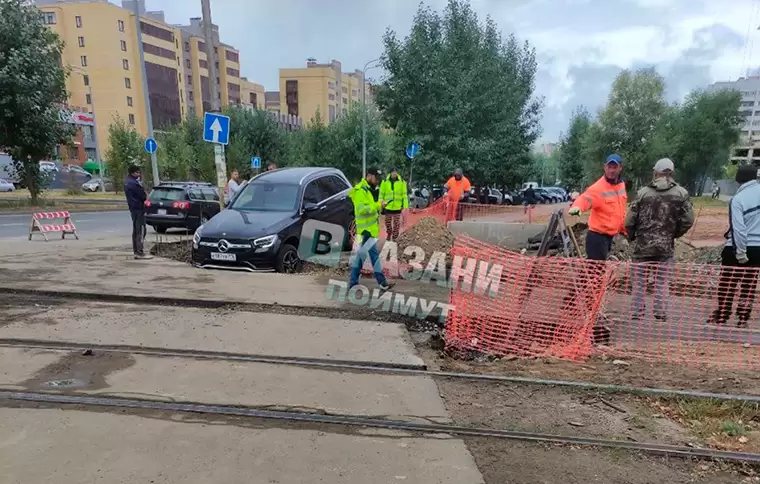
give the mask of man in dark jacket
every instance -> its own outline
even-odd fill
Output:
[[[682,237],[692,226],[694,222],[693,210],[688,191],[676,183],[673,178],[674,164],[670,159],[664,158],[655,163],[653,179],[650,184],[640,189],[628,212],[625,222],[626,233],[633,246],[632,289],[632,316],[634,320],[641,319],[645,310],[645,298],[648,274],[650,270],[655,272],[654,318],[664,322],[667,318],[665,304],[668,297],[668,281],[674,256],[675,239]]]
[[[132,220],[132,246],[135,259],[152,259],[152,256],[144,254],[144,240],[146,227],[144,205],[147,197],[141,182],[141,172],[139,166],[131,165],[128,170],[128,175],[125,181],[124,187],[124,191]]]

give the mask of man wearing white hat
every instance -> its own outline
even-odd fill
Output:
[[[650,271],[655,272],[655,287],[654,318],[663,321],[667,319],[665,304],[668,296],[668,282],[674,256],[675,239],[682,237],[694,224],[693,208],[687,191],[673,180],[674,164],[672,160],[664,158],[657,161],[653,169],[653,178],[651,183],[640,189],[628,212],[625,223],[627,234],[633,246],[632,295],[632,318],[635,320],[644,317],[647,276]]]

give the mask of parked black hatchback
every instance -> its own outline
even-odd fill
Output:
[[[237,269],[254,272],[271,271],[291,273],[299,271],[301,264],[298,253],[301,232],[304,221],[311,219],[332,223],[346,228],[351,233],[353,225],[353,207],[348,194],[351,186],[342,172],[336,169],[299,167],[282,169],[263,173],[250,180],[235,197],[228,207],[198,229],[194,235],[192,257],[194,265],[199,267]]]
[[[180,182],[169,181],[161,183],[151,191],[145,203],[146,224],[151,226],[159,233],[164,233],[170,228],[184,228],[190,230],[195,230],[210,219],[220,211],[220,198],[217,190],[211,183],[191,182]]]

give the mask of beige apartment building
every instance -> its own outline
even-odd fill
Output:
[[[280,113],[298,117],[307,122],[311,121],[319,110],[322,121],[329,124],[347,113],[352,103],[361,102],[361,89],[365,89],[367,93],[367,101],[371,102],[369,84],[364,82],[363,72],[359,70],[347,73],[342,71],[342,66],[339,61],[333,60],[328,64],[319,64],[315,59],[309,58],[304,68],[290,68],[280,69],[279,76],[279,89]],[[276,95],[267,93],[267,109],[270,108],[270,97],[273,101]]]

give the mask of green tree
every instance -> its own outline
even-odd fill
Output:
[[[482,25],[466,0],[450,0],[442,16],[422,5],[415,16],[410,35],[401,42],[394,32],[389,30],[384,37],[383,65],[388,74],[387,79],[378,87],[377,100],[386,122],[404,140],[418,140],[424,149],[415,160],[416,169],[439,181],[446,178],[454,167],[462,167],[474,183],[516,183],[527,165],[531,164],[530,147],[538,136],[541,101],[533,98],[536,67],[535,53],[528,43],[521,45],[514,36],[503,39],[495,23],[490,18]]]
[[[128,167],[133,164],[141,167],[143,175],[147,178],[152,170],[147,170],[146,154],[144,150],[144,138],[136,131],[132,125],[128,124],[121,118],[117,117],[109,126],[109,142],[110,146],[105,156],[108,161],[108,169],[114,181],[115,191],[119,191],[121,184],[127,173]]]
[[[315,115],[307,124],[303,138],[303,161],[302,166],[333,166],[334,163],[332,139],[329,128],[325,124],[322,119],[321,113],[318,108]]]
[[[156,134],[159,147],[157,154],[160,175],[161,179],[203,181],[214,183],[216,181],[213,146],[202,139],[203,124],[201,119],[191,115],[180,123],[170,127],[165,131]]]
[[[675,138],[676,147],[674,159],[677,163],[676,175],[680,183],[695,196],[700,192],[707,178],[720,176],[729,160],[732,148],[738,141],[743,117],[739,110],[741,102],[741,93],[733,90],[724,90],[710,93],[699,91],[691,92],[680,109],[679,137]]]
[[[593,124],[589,129],[585,146],[586,171],[586,181],[590,182],[601,175],[601,165],[606,155],[612,152],[617,152],[623,157],[626,177],[632,180],[635,187],[648,182],[651,176],[653,141],[659,120],[667,110],[667,104],[664,99],[665,80],[652,69],[642,69],[634,72],[627,70],[622,71],[615,80],[606,106],[599,114],[598,122]]]
[[[256,109],[252,110],[235,106],[227,108],[224,112],[231,117],[230,143],[227,148],[226,159],[228,171],[235,169],[239,170],[242,174],[251,174],[251,158],[258,155],[264,165],[269,162],[273,162],[281,166],[286,164],[287,158],[287,145],[284,132],[280,127],[276,119],[268,112]]]
[[[349,180],[356,182],[362,178],[362,106],[357,104],[349,109],[347,114],[337,119],[329,126],[328,131],[331,142],[329,165],[342,170]],[[367,109],[366,116],[366,138],[367,166],[378,166],[383,167],[386,163],[380,120],[376,111],[372,109]]]
[[[59,112],[60,106],[66,103],[68,97],[65,86],[67,73],[61,65],[61,61],[64,45],[57,35],[42,23],[39,10],[23,0],[2,0],[0,4],[0,149],[10,153],[23,184],[30,190],[32,203],[36,204],[46,178],[40,174],[39,161],[52,157],[57,145],[69,143],[75,131],[73,126],[60,121]]]
[[[584,148],[583,144],[591,125],[590,117],[587,111],[581,107],[572,115],[568,131],[561,139],[559,147],[558,169],[561,181],[566,186],[572,189],[580,189],[584,178]]]

